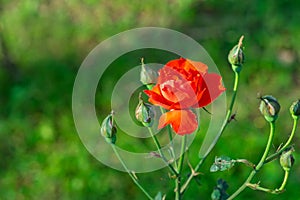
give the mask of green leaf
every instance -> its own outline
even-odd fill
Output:
[[[219,189],[217,188],[216,187],[213,191],[213,193],[211,195],[211,199],[214,200],[220,200],[221,196],[221,193]]]
[[[154,200],[163,200],[162,193],[160,192],[158,192],[157,195],[156,195]]]
[[[220,178],[217,182],[217,186],[214,189],[211,195],[211,199],[214,200],[226,200],[229,196],[226,192],[227,188],[228,190],[228,186],[227,182],[221,179]]]
[[[225,156],[215,157],[215,162],[213,164],[210,169],[210,172],[224,171],[229,169],[233,167],[236,161],[236,160],[230,158],[230,157]]]
[[[210,169],[210,172],[215,172],[219,171],[219,167],[215,164],[213,164]]]

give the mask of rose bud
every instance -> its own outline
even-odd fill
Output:
[[[240,72],[242,68],[242,64],[244,63],[244,54],[242,48],[242,41],[244,37],[245,36],[242,36],[239,41],[239,43],[232,48],[228,55],[228,60],[231,65],[234,72]]]
[[[152,105],[144,102],[141,97],[141,93],[140,92],[139,101],[139,102],[137,106],[135,111],[136,119],[144,125],[142,126],[151,127],[153,123],[154,113],[155,115]]]
[[[107,142],[114,144],[115,144],[116,140],[116,135],[117,131],[116,127],[114,123],[113,116],[113,110],[103,121],[101,125],[101,130],[100,128],[101,135],[105,138]]]
[[[140,75],[140,81],[145,85],[150,86],[155,84],[157,80],[157,76],[158,76],[156,71],[149,67],[144,64],[143,57],[141,60],[142,65]]]
[[[289,171],[292,166],[293,166],[294,162],[295,161],[293,155],[291,154],[295,151],[294,150],[293,148],[290,148],[288,149],[281,154],[280,159],[280,164],[282,168],[286,171]]]
[[[290,110],[290,112],[293,118],[295,119],[299,119],[300,115],[300,100],[299,100],[295,102],[291,105]]]
[[[279,111],[280,111],[280,105],[277,100],[273,96],[267,95],[262,97],[261,96],[261,101],[259,109],[264,116],[267,121],[269,122],[273,122],[277,119]]]

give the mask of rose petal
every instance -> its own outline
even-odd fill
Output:
[[[220,75],[212,73],[210,74],[208,73],[203,76],[203,78],[202,89],[200,90],[204,91],[203,94],[199,96],[198,103],[192,107],[203,107],[209,104],[215,100],[220,94],[226,90],[223,85],[222,82],[222,78]]]
[[[170,67],[170,68],[174,69],[180,73],[182,74],[189,75],[190,72],[193,71],[198,72],[202,74],[206,73],[208,68],[204,63],[200,62],[198,62],[190,60],[184,58],[180,58],[180,59],[173,60],[167,63],[166,66]],[[189,73],[186,73],[187,71]],[[185,73],[183,73],[184,71]]]
[[[184,81],[175,81],[171,80],[159,85],[161,94],[162,94],[164,98],[171,102],[173,102],[173,104],[170,109],[185,109],[190,107],[194,105],[197,101],[197,95],[196,95],[194,90],[192,87],[190,82]]]
[[[207,65],[201,62],[198,62],[187,59],[187,60],[190,64],[194,66],[195,69],[196,67],[197,71],[198,71],[202,74],[205,74],[206,73],[208,69]]]
[[[149,97],[149,102],[153,104],[154,105],[161,106],[166,109],[169,110],[171,105],[175,104],[174,103],[169,101],[163,97],[163,96],[160,91],[159,87],[161,86],[157,85],[153,87],[152,90],[144,90],[144,93],[148,95]]]
[[[198,127],[198,123],[196,117],[196,115],[190,110],[172,110],[161,115],[159,122],[158,128],[160,129],[164,127],[169,124],[170,124],[175,132],[176,133],[180,135],[190,134],[194,132],[197,128]]]
[[[159,76],[157,82],[159,84],[161,84],[169,80],[175,80],[173,81],[180,79],[185,79],[183,75],[184,74],[182,74],[177,70],[171,66],[169,66],[165,65],[162,69],[160,69],[158,73],[159,73]]]

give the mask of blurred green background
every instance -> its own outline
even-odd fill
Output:
[[[228,192],[231,193],[244,181],[250,170],[239,165],[229,171],[210,174],[209,168],[215,156],[224,154],[236,158],[246,158],[254,162],[258,161],[267,139],[268,127],[258,111],[257,93],[264,94],[271,94],[278,98],[282,106],[275,137],[273,151],[288,137],[292,124],[288,109],[292,101],[300,97],[300,50],[299,1],[263,1],[257,0],[244,2],[229,0],[222,1],[212,0],[203,1],[195,0],[142,1],[64,0],[0,0],[0,9],[0,158],[0,199],[146,199],[132,182],[127,174],[113,170],[100,163],[89,154],[79,139],[74,126],[71,107],[71,98],[74,79],[81,63],[90,51],[100,42],[120,32],[133,28],[147,26],[167,27],[187,34],[202,44],[214,60],[222,74],[229,96],[233,75],[227,61],[227,53],[242,34],[246,35],[244,41],[246,60],[242,73],[241,84],[235,109],[237,121],[231,123],[208,158],[201,171],[200,185],[194,181],[185,195],[185,199],[209,199],[218,178],[224,178],[229,184]],[[97,93],[97,108],[100,121],[110,112],[110,94],[114,83],[129,65],[133,67],[139,64],[140,55],[144,56],[147,62],[164,63],[175,58],[162,52],[143,51],[129,54],[117,60],[115,64],[122,67],[114,67],[115,76],[108,75],[103,79],[107,84],[101,87]],[[237,199],[298,199],[300,194],[299,188],[300,180],[299,133],[299,128],[294,139],[296,162],[284,194],[276,196],[246,189]],[[169,180],[166,169],[155,172],[139,175],[141,182],[154,195],[160,190],[167,195],[167,199],[172,199],[173,180]],[[276,160],[265,167],[254,180],[273,189],[281,184],[283,172]],[[191,150],[190,161],[195,165],[199,144],[195,142]],[[134,146],[126,141],[119,141],[121,145]],[[153,145],[149,139],[149,146]],[[134,148],[139,152],[139,147]]]

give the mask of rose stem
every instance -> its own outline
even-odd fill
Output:
[[[175,168],[178,169],[177,162],[175,161],[175,157],[174,146],[172,132],[170,125],[168,125],[167,128],[169,139],[171,147],[171,150],[172,158],[174,161]],[[165,109],[164,109],[161,107],[160,106],[161,113],[165,113],[166,112]]]
[[[148,130],[151,135],[152,138],[156,146],[160,156],[163,160],[168,166],[172,172],[173,172],[176,177],[178,177],[178,173],[171,164],[166,158],[161,150],[161,146],[157,138],[153,133],[151,129],[151,128],[148,127]]]
[[[285,170],[284,178],[282,183],[279,189],[275,189],[275,190],[267,188],[262,187],[257,184],[254,184],[248,183],[247,186],[254,190],[258,190],[269,193],[274,194],[278,194],[284,192],[284,189],[287,183],[287,182],[289,175],[289,170]]]
[[[296,119],[294,119],[293,126],[291,133],[287,141],[284,146],[279,149],[281,150],[279,150],[275,153],[271,155],[268,157],[267,158],[265,161],[265,163],[267,163],[273,160],[281,154],[290,144],[295,134],[297,126],[298,120]]]
[[[224,118],[223,124],[220,130],[218,135],[220,135],[222,134],[229,123],[229,120],[231,116],[233,108],[236,98],[238,89],[239,81],[239,72],[234,72],[235,76],[233,91],[233,93],[230,105],[227,112],[225,119]],[[201,158],[194,169],[194,173],[191,173],[190,175],[184,184],[181,189],[181,193],[183,193],[186,189],[190,182],[193,178],[194,176],[195,178],[196,173],[205,160],[207,156],[207,154],[205,157]]]
[[[241,187],[232,194],[227,200],[231,200],[240,194],[247,186],[255,175],[261,168],[263,166],[271,147],[274,134],[275,127],[275,123],[273,122],[269,122],[270,126],[270,132],[268,140],[264,153],[259,162],[255,168],[249,175],[248,177]]]
[[[180,200],[181,198],[181,175],[183,164],[185,151],[186,149],[186,142],[187,138],[186,135],[182,136],[181,150],[178,166],[178,171],[179,177],[178,175],[175,181],[176,188],[175,189],[175,198],[176,200]]]
[[[114,152],[118,159],[121,163],[124,168],[129,175],[133,181],[150,200],[154,200],[149,194],[140,184],[137,179],[138,178],[135,178],[127,167],[123,160],[116,149],[115,145],[113,144],[111,145]]]

